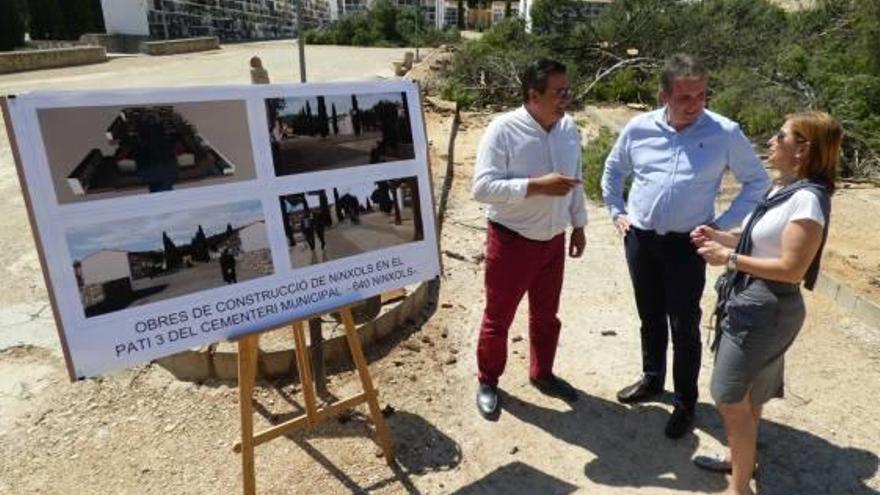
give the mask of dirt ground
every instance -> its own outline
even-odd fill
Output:
[[[470,199],[469,187],[476,144],[490,115],[466,114],[456,149],[455,178],[442,234],[444,273],[438,308],[426,325],[406,327],[367,356],[397,448],[397,466],[389,469],[371,438],[364,407],[307,432],[280,438],[256,448],[258,493],[337,494],[626,494],[717,493],[725,489],[725,478],[696,470],[689,460],[696,451],[720,449],[724,431],[707,395],[711,358],[706,351],[700,381],[701,399],[695,433],[673,442],[661,433],[671,407],[668,393],[657,402],[628,407],[614,401],[615,391],[635,378],[640,368],[638,324],[621,246],[602,207],[589,204],[588,248],[583,259],[568,261],[561,313],[563,328],[555,369],[581,391],[580,400],[572,405],[542,395],[527,381],[528,341],[525,302],[512,328],[508,367],[501,381],[504,409],[499,422],[485,422],[475,413],[475,339],[482,307],[482,252],[485,224],[480,206]],[[0,330],[0,439],[0,494],[177,494],[241,492],[240,459],[230,448],[240,435],[236,383],[227,382],[183,383],[155,364],[69,384],[53,334],[16,346],[11,332],[45,332],[51,321],[47,297],[27,226],[21,196],[5,155],[0,189],[7,214],[0,221],[0,252],[16,248],[5,267]],[[880,494],[880,421],[874,411],[880,391],[880,329],[862,324],[819,295],[807,294],[808,320],[788,357],[786,399],[768,404],[759,442],[761,473],[756,487],[764,494]],[[860,288],[871,291],[871,277],[880,274],[879,221],[871,207],[880,201],[878,189],[852,185],[835,198],[834,227],[825,266]],[[293,379],[259,384],[256,405],[258,430],[303,412],[300,388]],[[435,186],[441,183],[451,114],[437,111],[427,117]],[[359,392],[354,374],[348,370],[330,378],[330,390],[339,398]],[[626,120],[613,110],[611,122]]]

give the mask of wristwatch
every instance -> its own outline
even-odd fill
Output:
[[[728,258],[726,264],[727,269],[733,271],[737,269],[738,254],[735,252],[731,252],[731,253]]]

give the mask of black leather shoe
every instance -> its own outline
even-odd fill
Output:
[[[550,375],[549,377],[540,379],[530,379],[531,384],[540,391],[546,395],[560,398],[567,402],[571,403],[577,401],[578,397],[578,392],[573,386],[566,381],[554,375]]]
[[[732,474],[732,467],[730,462],[726,460],[724,455],[713,453],[698,455],[692,458],[692,462],[701,469],[720,474]],[[753,478],[757,478],[757,473],[758,467],[756,463],[752,476]]]
[[[636,382],[620,390],[617,394],[618,401],[625,404],[641,402],[648,400],[655,397],[663,392],[662,388],[653,384],[647,377],[642,377]]]
[[[676,405],[671,416],[666,425],[665,430],[665,435],[671,439],[676,439],[680,438],[692,430],[694,423],[694,411],[695,410]]]
[[[500,413],[500,398],[498,392],[497,386],[480,383],[476,398],[476,402],[477,408],[481,416],[486,419],[492,421],[497,420]]]

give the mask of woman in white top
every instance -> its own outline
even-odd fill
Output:
[[[762,204],[745,220],[743,229],[723,232],[704,225],[698,227],[690,234],[700,253],[710,265],[727,265],[729,271],[726,277],[729,289],[719,291],[719,319],[715,365],[712,378],[711,391],[723,420],[728,439],[729,453],[725,456],[696,456],[693,461],[701,468],[733,474],[727,494],[752,494],[750,484],[756,461],[756,437],[763,404],[771,398],[782,396],[784,355],[802,326],[805,312],[799,284],[811,290],[815,282],[830,217],[830,197],[833,192],[843,132],[839,122],[824,112],[789,114],[781,130],[769,142],[769,162],[778,172],[776,183]]]

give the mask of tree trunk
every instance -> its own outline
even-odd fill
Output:
[[[457,26],[460,31],[465,29],[465,0],[457,0]]]

